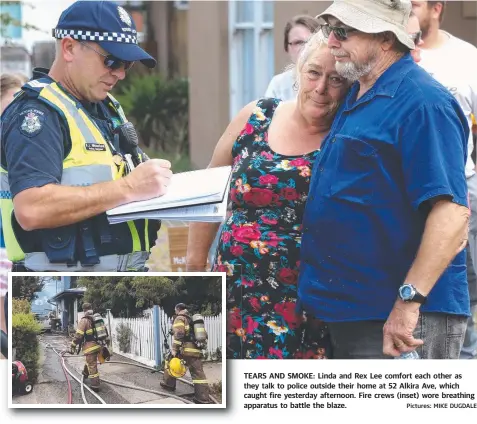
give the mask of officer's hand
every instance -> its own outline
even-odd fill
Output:
[[[176,357],[177,356],[177,352],[173,351],[171,353],[172,357]]]
[[[140,164],[130,173],[124,178],[131,191],[132,201],[147,200],[151,198],[164,195],[166,192],[172,175],[171,164],[169,161],[161,159],[152,159]]]

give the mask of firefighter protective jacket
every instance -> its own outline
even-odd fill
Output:
[[[85,312],[85,316],[79,321],[75,336],[71,344],[71,346],[75,348],[82,343],[82,350],[83,354],[87,354],[96,353],[100,351],[101,346],[96,340],[94,332],[94,328],[93,311],[89,310]]]
[[[174,319],[172,327],[173,334],[172,351],[173,353],[178,354],[179,353],[185,357],[187,356],[192,357],[201,357],[201,350],[197,348],[196,344],[194,342],[193,335],[192,320],[187,310],[182,310]]]

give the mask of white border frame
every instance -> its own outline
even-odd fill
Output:
[[[9,272],[8,277],[9,288],[8,305],[9,310],[8,335],[8,365],[10,370],[12,359],[12,300],[13,296],[11,296],[12,278],[18,276],[71,276],[80,277],[109,276],[135,276],[142,277],[146,276],[150,277],[159,276],[220,276],[222,279],[222,318],[223,322],[222,335],[222,404],[125,404],[58,404],[13,404],[12,399],[12,379],[8,377],[8,409],[15,409],[93,409],[184,409],[224,409],[227,407],[226,384],[226,370],[227,366],[226,355],[226,272],[140,272],[136,273],[126,272],[95,272],[89,273],[69,272]]]

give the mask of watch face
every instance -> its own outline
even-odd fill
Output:
[[[412,298],[414,293],[412,287],[405,285],[407,286],[402,286],[400,289],[401,296],[403,300],[408,300]]]

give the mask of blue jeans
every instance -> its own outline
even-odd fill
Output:
[[[331,343],[331,359],[391,359],[394,357],[383,354],[383,331],[384,321],[327,322]],[[421,359],[458,359],[463,342],[467,321],[467,316],[448,315],[440,313],[427,313],[421,313],[413,337],[424,340],[424,345],[416,349]]]
[[[469,317],[464,342],[460,356],[463,359],[474,359],[477,355],[477,332],[475,318],[477,311],[477,174],[468,179],[468,187],[470,200],[471,212],[469,231],[469,243],[467,247],[467,269],[470,299],[471,301],[471,312],[473,315]]]

